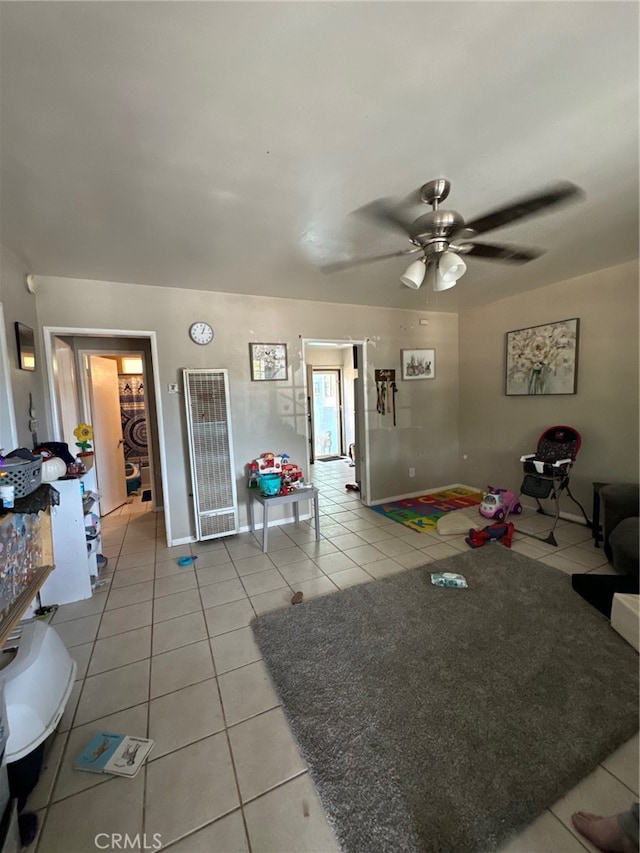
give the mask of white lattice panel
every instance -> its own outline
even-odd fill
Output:
[[[237,533],[237,505],[236,484],[233,466],[233,453],[229,404],[228,375],[227,370],[201,369],[184,369],[185,400],[189,440],[194,507],[196,518],[198,540]]]

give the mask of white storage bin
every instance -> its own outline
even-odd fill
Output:
[[[54,731],[66,706],[76,675],[77,665],[68,652],[63,642],[55,630],[43,622],[33,620],[19,624],[11,638],[6,642],[2,654],[0,681],[4,691],[9,733],[6,749],[6,761],[10,763],[19,760],[34,750]]]

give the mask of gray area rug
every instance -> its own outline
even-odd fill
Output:
[[[457,853],[492,851],[564,794],[638,729],[638,656],[601,615],[571,589],[570,576],[495,544],[394,576],[258,617],[252,623],[254,634],[338,840],[346,853],[407,853],[412,850]],[[431,571],[450,571],[466,575],[469,589],[437,588],[430,583]]]

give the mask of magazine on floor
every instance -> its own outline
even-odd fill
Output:
[[[129,777],[135,777],[155,743],[150,739],[105,732],[100,732],[93,737],[77,758],[74,765],[75,769],[98,773],[105,773]]]

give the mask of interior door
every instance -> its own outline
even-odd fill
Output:
[[[89,384],[94,435],[94,452],[97,481],[100,494],[100,507],[101,515],[106,515],[126,502],[127,496],[124,453],[117,366],[117,361],[93,355],[88,357],[89,371]]]

